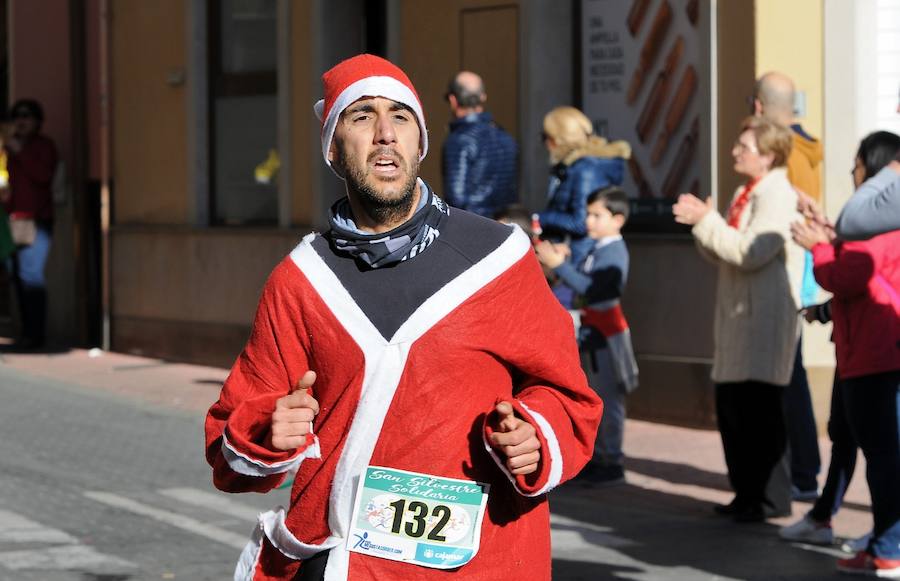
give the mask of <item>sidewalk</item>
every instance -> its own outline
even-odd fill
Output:
[[[578,489],[575,484],[563,486],[553,499],[554,506],[564,509],[577,519],[578,506],[586,507],[594,503],[624,507],[650,516],[666,514],[689,518],[709,519],[712,504],[731,500],[718,433],[629,420],[626,426],[625,445],[628,486],[606,489]],[[228,370],[169,362],[121,354],[97,351],[72,350],[53,354],[2,354],[0,365],[24,374],[65,382],[85,389],[96,390],[202,416],[217,396]],[[870,501],[866,484],[864,462],[861,458],[843,507],[833,523],[836,537],[856,537],[871,529]],[[773,526],[792,522],[810,508],[808,503],[795,503],[792,517],[770,521]],[[823,438],[820,442],[822,457],[826,464],[829,457],[829,442]],[[774,538],[774,529],[766,535]]]

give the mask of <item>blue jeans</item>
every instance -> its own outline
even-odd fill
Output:
[[[44,344],[46,321],[46,286],[45,269],[51,245],[52,237],[50,229],[45,225],[38,225],[35,240],[31,245],[19,248],[8,262],[18,302],[22,327],[21,343],[30,347],[40,347]]]
[[[616,379],[611,360],[609,350],[605,349],[581,349],[581,363],[590,385],[603,401],[604,405],[603,413],[597,437],[595,441],[593,460],[602,466],[622,466],[624,455],[622,448],[626,413],[625,404],[625,389]]]
[[[806,371],[803,365],[802,350],[802,340],[799,339],[790,384],[784,390],[785,421],[787,429],[788,443],[790,454],[790,467],[792,484],[801,491],[810,491],[818,489],[817,476],[820,470],[821,461],[818,445],[817,432]]]
[[[866,474],[871,496],[874,525],[873,535],[868,548],[869,552],[881,558],[900,559],[900,371],[878,374],[846,379],[841,384],[849,423],[856,439],[866,458],[867,464]]]
[[[50,230],[42,226],[38,226],[35,240],[30,246],[20,247],[16,252],[15,258],[17,265],[15,272],[19,283],[27,289],[37,288],[42,289],[46,288],[45,268],[49,254],[52,238]]]
[[[810,511],[809,516],[817,522],[827,522],[839,510],[848,486],[852,478],[855,468],[858,446],[853,434],[847,416],[842,387],[836,371],[832,390],[831,409],[828,424],[828,434],[832,444],[830,462],[827,477],[820,496]]]

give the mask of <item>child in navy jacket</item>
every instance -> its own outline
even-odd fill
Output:
[[[622,445],[625,414],[625,396],[637,387],[637,368],[633,353],[629,329],[621,308],[620,301],[628,274],[629,254],[620,232],[628,217],[629,201],[624,191],[617,187],[608,187],[593,192],[587,199],[586,230],[594,243],[590,251],[577,265],[567,258],[568,250],[564,245],[542,242],[536,248],[539,259],[545,266],[552,268],[561,281],[575,291],[577,311],[572,312],[578,326],[578,338],[583,368],[591,385],[604,401],[605,409],[595,447],[594,458],[583,474],[584,479],[600,484],[614,484],[624,482]]]

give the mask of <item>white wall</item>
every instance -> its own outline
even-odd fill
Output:
[[[900,114],[896,111],[900,100],[900,0],[876,0],[877,14],[876,59],[877,96],[874,107],[877,128],[891,131],[900,134]]]
[[[850,174],[853,159],[860,139],[874,130],[888,130],[900,134],[900,116],[896,111],[900,86],[900,0],[825,0],[825,200],[827,213],[834,219],[853,190]]]

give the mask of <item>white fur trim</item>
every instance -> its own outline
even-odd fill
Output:
[[[263,531],[261,524],[258,523],[253,532],[249,541],[242,551],[236,565],[233,577],[233,581],[252,581],[258,564],[262,547]]]
[[[563,472],[563,459],[559,442],[551,425],[541,414],[529,408],[524,402],[520,402],[523,408],[531,414],[544,436],[549,448],[547,452],[549,457],[545,456],[544,460],[551,462],[549,475],[547,481],[543,487],[531,496],[535,496],[543,494],[558,486],[561,480]]]
[[[329,506],[329,526],[332,534],[321,544],[314,545],[301,542],[285,525],[283,509],[261,515],[261,526],[267,537],[286,556],[301,560],[324,550],[331,550],[325,572],[325,581],[342,581],[347,579],[349,568],[349,555],[346,548],[355,493],[361,475],[369,464],[395,391],[401,380],[412,344],[463,302],[511,267],[531,248],[529,239],[522,231],[513,229],[508,239],[495,250],[422,304],[390,340],[385,339],[366,316],[343,285],[311,246],[316,234],[307,235],[289,255],[329,309],[362,350],[365,360],[365,368],[361,395],[333,478]]]
[[[324,111],[324,102],[320,100],[314,107],[316,114],[323,123],[321,144],[323,156],[328,166],[333,167],[328,159],[328,155],[337,123],[343,110],[357,100],[363,97],[383,97],[409,106],[416,115],[420,131],[420,141],[421,153],[418,160],[424,159],[428,149],[428,139],[423,110],[413,91],[406,85],[393,77],[385,76],[374,76],[361,79],[351,84],[337,97],[328,114],[328,118],[322,119]]]
[[[454,279],[425,301],[396,332],[391,342],[413,341],[426,332],[475,293],[508,269],[532,249],[530,238],[520,229],[511,229],[510,235],[499,247]]]
[[[562,476],[563,464],[560,445],[550,424],[542,415],[532,410],[519,400],[520,405],[530,413],[537,424],[537,428],[542,432],[549,448],[546,454],[542,453],[542,460],[550,463],[550,471],[546,484],[535,492],[529,493],[522,490],[519,486],[515,477],[508,469],[504,462],[497,453],[482,431],[482,437],[486,451],[488,452],[519,494],[528,497],[535,497],[546,493],[559,485]]]
[[[223,432],[222,451],[224,457],[231,468],[237,473],[248,476],[264,477],[296,470],[305,458],[320,458],[321,454],[318,440],[316,436],[313,444],[309,446],[302,452],[288,460],[269,464],[246,455],[236,450],[227,438],[227,434]]]

